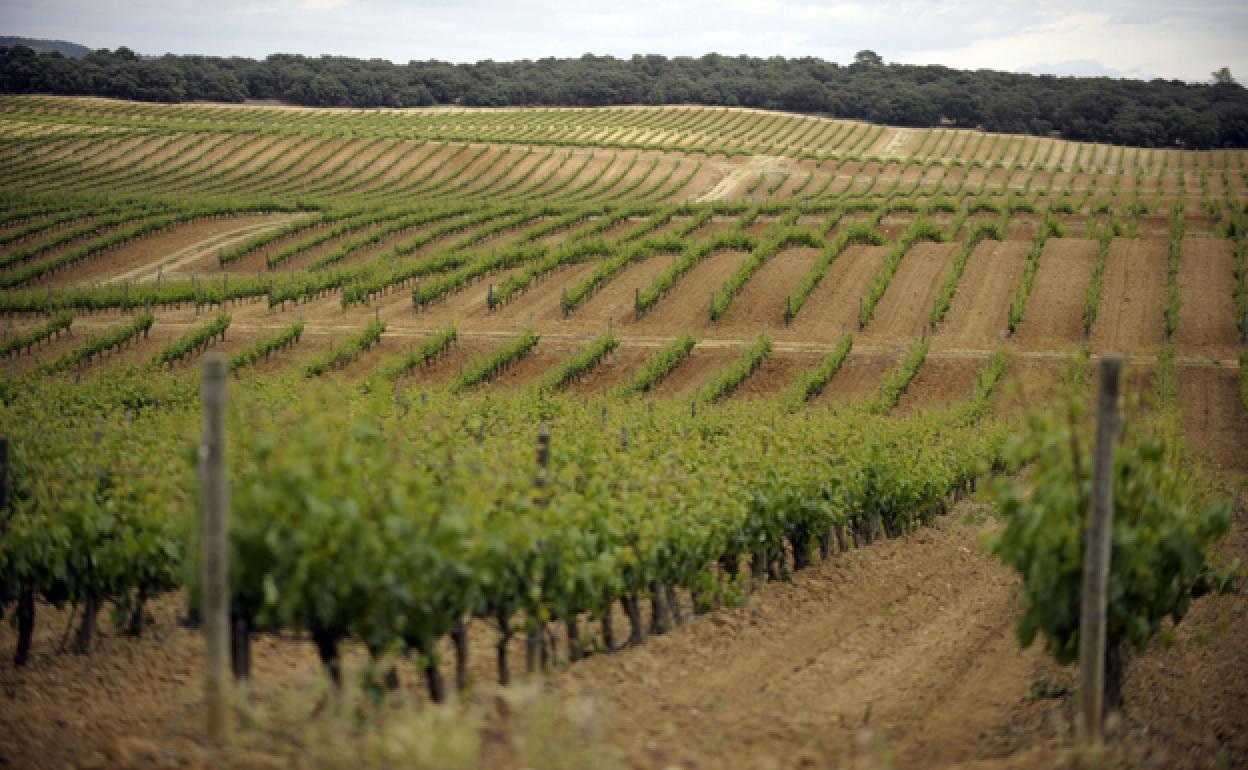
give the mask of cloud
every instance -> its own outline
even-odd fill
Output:
[[[1206,80],[1209,72],[1224,65],[1241,74],[1248,71],[1248,5],[1239,0],[1201,0],[1180,4],[1175,0],[1048,0],[1044,5],[1020,0],[847,0],[633,0],[627,4],[612,0],[525,0],[297,0],[171,0],[1,0],[7,33],[76,41],[94,47],[126,45],[143,53],[179,52],[261,57],[274,52],[344,55],[397,61],[435,58],[452,61],[501,60],[596,53],[625,57],[637,53],[698,56],[713,51],[726,55],[813,56],[846,63],[860,49],[876,50],[885,60],[1013,71],[1053,70],[1078,74],[1120,74]]]

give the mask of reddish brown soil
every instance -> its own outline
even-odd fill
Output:
[[[837,404],[868,399],[876,394],[888,375],[895,367],[897,362],[894,358],[887,356],[851,354],[844,362],[841,368],[831,379],[825,388],[813,401],[817,404]]]
[[[1107,260],[1097,318],[1091,333],[1092,346],[1098,351],[1130,353],[1156,350],[1163,343],[1167,277],[1166,273],[1167,247],[1166,241],[1143,241],[1115,239],[1111,245]]]
[[[1023,241],[985,241],[977,245],[968,260],[947,314],[932,342],[938,348],[991,348],[1002,343],[1007,328],[1009,309],[1023,272],[1030,243]]]
[[[711,294],[719,289],[733,274],[747,257],[746,252],[730,250],[715,253],[706,257],[679,279],[666,295],[660,299],[636,324],[629,318],[625,326],[631,333],[658,335],[678,333],[688,326],[696,335],[709,326],[709,305]]]
[[[1083,310],[1085,305],[1087,288],[1093,274],[1098,246],[1097,241],[1069,238],[1051,238],[1046,240],[1033,286],[1022,320],[1012,340],[1014,344],[1025,350],[1045,350],[1077,347],[1082,338]]]
[[[817,249],[802,248],[785,250],[772,256],[751,278],[739,292],[725,314],[714,325],[714,333],[718,336],[745,337],[757,334],[764,324],[775,331],[783,328],[785,306],[788,298],[802,278],[811,271],[820,253]]]
[[[928,317],[945,276],[951,268],[953,255],[958,248],[957,244],[923,242],[914,244],[901,261],[900,266],[876,308],[874,315],[862,336],[863,341],[870,344],[887,343],[904,343],[916,340],[928,323]]]
[[[846,332],[856,329],[860,300],[864,297],[889,250],[887,246],[871,246],[855,245],[845,250],[832,264],[827,274],[810,295],[788,330],[777,330],[777,335],[787,339],[799,339],[831,345]]]
[[[824,355],[811,353],[796,353],[773,351],[757,370],[740,385],[732,396],[736,398],[761,398],[780,395],[793,383],[799,374],[816,366],[822,361]]]
[[[1012,356],[1005,375],[994,391],[993,398],[994,408],[999,415],[1017,415],[1042,408],[1051,402],[1060,391],[1062,378],[1070,365],[1070,360],[1065,358],[1034,357],[1023,355]]]
[[[1248,419],[1240,394],[1240,373],[1232,367],[1180,366],[1178,370],[1178,405],[1182,411],[1184,428],[1190,445],[1214,469],[1228,473],[1242,474],[1248,471]]]
[[[580,394],[600,394],[626,382],[649,355],[655,352],[655,348],[645,347],[629,347],[621,346],[611,353],[586,375],[571,383],[567,388],[568,392]]]
[[[1173,336],[1173,342],[1182,353],[1233,357],[1237,351],[1239,340],[1232,289],[1234,262],[1231,242],[1225,239],[1203,238],[1186,238],[1183,243],[1178,278],[1181,304],[1177,328]]]
[[[941,357],[929,355],[901,398],[897,409],[905,414],[945,406],[968,397],[972,386],[985,363],[985,359],[961,357]]]
[[[741,351],[730,347],[710,347],[699,345],[665,377],[659,383],[653,391],[656,396],[665,397],[688,395],[708,382],[716,372],[736,359]]]

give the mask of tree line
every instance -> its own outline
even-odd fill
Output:
[[[816,58],[725,56],[712,53],[697,58],[638,55],[625,59],[587,54],[579,58],[457,64],[432,60],[395,64],[384,60],[273,54],[262,60],[196,56],[140,57],[127,48],[101,49],[76,59],[17,45],[0,48],[0,92],[89,95],[161,102],[275,100],[306,106],[359,107],[404,107],[453,104],[468,106],[589,106],[678,103],[775,109],[918,127],[943,125],[1152,147],[1248,147],[1248,92],[1223,68],[1208,85],[1178,81],[1063,77],[886,63],[872,51],[862,51],[846,66]]]

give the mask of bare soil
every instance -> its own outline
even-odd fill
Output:
[[[833,343],[846,332],[856,330],[860,299],[864,297],[889,250],[887,246],[874,246],[854,245],[842,252],[832,264],[827,274],[810,295],[784,336],[788,338],[800,338],[812,342]]]
[[[952,257],[958,248],[957,244],[921,242],[913,245],[901,261],[900,266],[876,308],[873,318],[867,325],[861,340],[874,344],[883,343],[909,343],[919,338],[921,332],[927,325],[930,312],[945,276],[952,267]]]
[[[977,245],[968,260],[947,314],[933,339],[933,345],[938,348],[991,348],[1002,343],[1007,328],[1009,309],[1023,272],[1030,243],[1023,241],[985,241]]]
[[[1118,238],[1113,241],[1108,254],[1097,318],[1092,330],[1091,342],[1095,350],[1128,353],[1155,351],[1163,344],[1167,278],[1167,243],[1163,240],[1142,241]]]
[[[1239,332],[1236,326],[1235,309],[1232,291],[1234,263],[1232,244],[1229,240],[1220,238],[1186,238],[1183,243],[1178,276],[1181,304],[1177,328],[1173,336],[1173,342],[1180,351],[1186,354],[1198,354],[1233,357],[1238,349]]]
[[[1022,321],[1011,341],[1024,350],[1070,349],[1078,346],[1082,338],[1083,313],[1087,289],[1094,271],[1098,246],[1097,241],[1071,238],[1049,238],[1040,256],[1034,284],[1025,309]]]

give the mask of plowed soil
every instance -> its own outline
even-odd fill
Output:
[[[1030,245],[1027,241],[985,241],[977,245],[968,260],[947,314],[933,340],[934,348],[991,348],[999,344],[1007,327],[1009,308],[1022,275]]]
[[[876,308],[873,318],[867,325],[861,340],[868,343],[907,343],[916,340],[928,322],[928,317],[945,276],[951,268],[953,255],[958,249],[957,244],[921,242],[913,245],[901,261],[900,266]]]
[[[1181,303],[1178,325],[1172,340],[1182,353],[1233,356],[1237,351],[1239,339],[1232,291],[1234,280],[1234,261],[1231,241],[1220,238],[1186,238],[1183,243],[1178,277]]]
[[[1128,353],[1155,351],[1163,343],[1167,277],[1167,243],[1162,240],[1139,241],[1119,238],[1113,241],[1108,254],[1097,318],[1092,330],[1091,341],[1095,350]]]
[[[979,372],[985,364],[984,359],[961,357],[939,357],[929,355],[901,398],[897,409],[904,413],[908,413],[947,406],[968,396]]]
[[[747,256],[746,252],[733,250],[717,252],[704,258],[675,283],[673,287],[636,324],[629,318],[626,325],[631,332],[652,335],[671,335],[680,333],[687,326],[695,335],[709,325],[709,306],[711,294],[719,289],[740,266]]]
[[[778,395],[791,385],[799,374],[818,365],[823,358],[823,355],[806,353],[773,352],[750,377],[745,380],[733,394],[733,398],[758,398]]]
[[[754,274],[737,295],[725,314],[714,323],[715,335],[720,336],[745,337],[758,334],[765,323],[771,330],[780,330],[783,325],[785,304],[790,294],[805,275],[810,271],[819,255],[819,249],[788,249],[774,255]]]
[[[1071,238],[1048,238],[1040,257],[1031,295],[1028,300],[1022,321],[1013,337],[1013,343],[1025,350],[1038,350],[1076,348],[1082,339],[1083,312],[1087,289],[1094,271],[1098,245],[1096,241]]]
[[[871,356],[851,354],[843,363],[840,369],[831,379],[825,388],[813,401],[817,404],[838,404],[866,399],[874,396],[888,375],[896,365],[896,360],[887,356]]]
[[[846,332],[856,329],[860,298],[864,297],[889,250],[887,246],[872,246],[856,245],[848,248],[833,262],[827,274],[810,295],[785,336],[831,345]]]
[[[1211,467],[1224,472],[1241,474],[1248,471],[1248,415],[1239,396],[1240,374],[1233,368],[1179,366],[1178,371],[1178,403],[1183,415],[1184,428],[1190,444],[1206,461]]]
[[[733,361],[742,351],[728,347],[710,347],[699,345],[665,377],[659,383],[652,392],[657,396],[666,397],[689,395],[707,383],[716,372]]]

